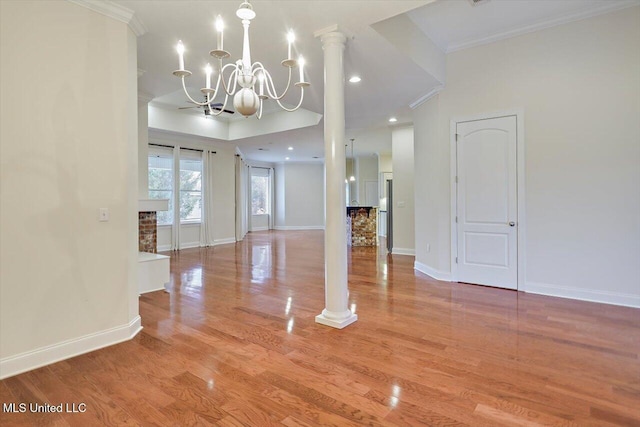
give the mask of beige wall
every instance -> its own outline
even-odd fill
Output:
[[[392,172],[393,167],[392,166],[392,157],[391,153],[381,153],[378,157],[378,166],[379,172]]]
[[[275,176],[276,184],[275,188],[276,208],[276,229],[288,230],[309,228],[314,229],[324,227],[324,165],[320,163],[285,163],[276,165]]]
[[[415,165],[415,209],[416,217],[420,219],[415,222],[416,262],[423,263],[444,275],[450,274],[450,254],[447,250],[450,241],[449,194],[449,144],[444,144],[439,135],[439,127],[441,121],[439,111],[439,97],[435,96],[415,111],[414,120],[415,143],[414,147]]]
[[[415,249],[414,238],[415,234],[414,223],[415,214],[414,207],[414,128],[410,126],[396,127],[392,131],[393,207],[393,253],[400,254],[413,255]]]
[[[450,177],[449,127],[451,118],[523,107],[525,120],[526,290],[564,296],[640,306],[640,119],[640,6],[540,31],[447,55],[447,89],[415,110],[417,183],[416,214],[421,223],[416,229],[417,261],[437,271],[449,273]],[[423,249],[428,242],[431,246],[431,254]]]
[[[137,133],[136,40],[127,25],[66,1],[21,1],[0,1],[1,29],[1,103],[2,117],[0,153],[0,321],[2,376],[12,374],[6,366],[23,369],[50,362],[52,357],[68,357],[70,352],[80,353],[108,343],[120,332],[125,333],[137,318]],[[98,214],[101,207],[109,208],[110,221],[98,222]]]
[[[356,184],[358,188],[358,201],[361,206],[366,205],[366,181],[376,181],[376,185],[378,182],[378,160],[377,156],[357,157],[357,180]],[[378,204],[378,200],[376,200],[374,206]]]

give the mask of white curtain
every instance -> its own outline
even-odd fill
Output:
[[[274,229],[275,221],[275,193],[274,188],[275,190],[274,177],[275,173],[274,172],[274,168],[270,168],[269,171],[269,222],[268,226],[269,230]]]
[[[251,186],[252,168],[249,164],[246,168],[247,170],[247,184],[246,182],[247,192],[246,191],[247,202],[246,206],[247,212],[246,216],[247,218],[247,231],[252,231],[252,190]]]
[[[249,232],[250,228],[250,215],[251,209],[250,196],[250,174],[249,172],[250,168],[242,159],[243,171],[243,175],[242,190],[244,198],[243,215],[243,237]]]
[[[235,185],[236,195],[235,199],[236,203],[236,241],[242,241],[248,230],[248,202],[248,185],[249,181],[248,168],[240,156],[236,154],[236,187]]]
[[[213,200],[213,165],[215,152],[208,150],[203,150],[202,155],[202,202],[201,200],[202,213],[200,231],[200,247],[213,246],[214,244],[214,236],[213,227],[214,223],[213,208],[214,205]]]
[[[174,146],[173,151],[173,172],[174,176],[173,183],[173,216],[172,233],[171,250],[180,250],[180,178],[179,180],[180,172],[180,146]]]

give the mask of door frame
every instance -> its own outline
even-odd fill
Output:
[[[450,215],[451,251],[450,255],[451,275],[451,281],[458,282],[458,269],[456,261],[458,254],[458,242],[456,217],[457,211],[457,185],[456,181],[457,171],[457,153],[456,132],[458,123],[491,119],[512,116],[516,116],[516,153],[517,181],[516,185],[517,197],[517,285],[517,291],[525,291],[525,275],[526,261],[525,251],[526,233],[525,202],[525,163],[524,108],[472,115],[468,116],[453,117],[450,121],[450,199],[451,206]]]

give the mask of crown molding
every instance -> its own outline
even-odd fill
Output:
[[[409,105],[409,106],[412,110],[423,104],[423,103],[427,101],[432,97],[440,92],[444,89],[444,85],[440,85],[433,88],[426,94],[416,100],[410,104]]]
[[[130,28],[137,37],[138,37],[144,34],[148,31],[145,25],[144,24],[135,13],[134,14],[128,24]]]
[[[129,26],[136,36],[140,36],[146,33],[147,29],[139,18],[136,17],[134,11],[122,6],[107,0],[66,0],[68,1],[96,12],[124,23]]]
[[[607,2],[597,7],[588,10],[570,14],[561,17],[545,20],[526,26],[509,30],[481,38],[465,40],[460,42],[455,42],[448,45],[445,51],[447,54],[453,52],[486,44],[533,32],[552,27],[597,16],[631,7],[640,5],[639,0],[627,0],[619,2]]]

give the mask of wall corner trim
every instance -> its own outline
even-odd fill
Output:
[[[415,261],[414,265],[414,269],[420,272],[429,276],[434,279],[441,281],[451,282],[452,280],[450,271],[448,272],[437,270],[421,262]]]
[[[143,23],[135,14],[135,12],[125,7],[107,0],[67,0],[70,2],[86,8],[106,16],[127,24],[136,36],[138,37],[146,33],[147,29]]]
[[[139,333],[142,329],[140,316],[136,316],[132,321],[127,324],[83,336],[5,358],[0,360],[0,380],[41,367],[109,346],[129,340]]]

